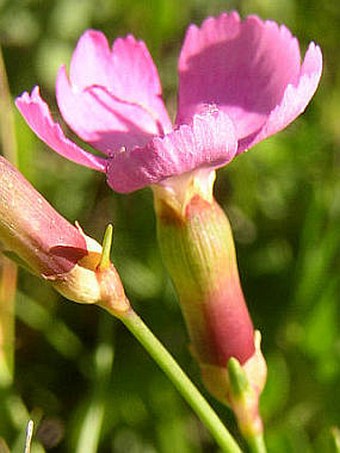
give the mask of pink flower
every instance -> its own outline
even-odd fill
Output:
[[[180,55],[178,68],[179,74],[178,113],[173,127],[161,97],[161,87],[157,71],[145,44],[130,35],[116,40],[111,49],[102,33],[91,30],[84,32],[73,54],[68,77],[64,65],[59,69],[56,85],[56,95],[59,108],[66,123],[81,139],[106,156],[101,157],[86,151],[67,138],[58,124],[52,119],[48,106],[40,96],[38,86],[30,94],[26,92],[16,100],[16,104],[29,125],[44,142],[60,154],[75,162],[106,173],[109,185],[118,192],[130,192],[151,184],[157,184],[170,177],[201,168],[218,168],[228,163],[238,154],[285,127],[303,112],[315,92],[321,75],[322,59],[320,48],[313,43],[309,45],[302,65],[298,41],[285,26],[251,16],[241,21],[237,13],[225,13],[216,18],[208,17],[200,27],[190,25]]]

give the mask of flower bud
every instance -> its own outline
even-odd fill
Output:
[[[212,189],[215,174],[199,172],[201,174],[191,174],[184,180],[169,181],[166,187],[154,188],[159,242],[165,264],[172,278],[178,294],[191,341],[191,350],[199,364],[205,385],[212,394],[226,404],[231,405],[229,379],[227,369],[227,364],[230,358],[235,357],[245,370],[249,369],[249,379],[258,396],[264,385],[266,365],[260,350],[255,344],[254,329],[246,305],[240,283],[232,234],[229,222],[225,214],[213,198]]]
[[[102,246],[93,239],[85,235],[78,225],[74,226],[61,216],[7,160],[0,156],[0,241],[4,250],[25,265],[32,272],[48,280],[63,296],[80,303],[98,303],[112,308],[119,313],[129,308],[120,279],[113,265],[109,263],[104,269],[99,266],[102,254]]]

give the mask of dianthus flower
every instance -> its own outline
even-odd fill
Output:
[[[234,157],[285,127],[303,112],[315,92],[321,75],[322,59],[320,48],[313,43],[309,45],[302,64],[298,41],[286,27],[251,15],[242,22],[237,12],[206,19],[200,27],[190,25],[180,54],[178,67],[179,75],[178,110],[173,126],[161,97],[161,88],[157,71],[144,43],[131,36],[117,39],[111,49],[102,33],[90,30],[81,37],[72,58],[68,77],[64,66],[59,70],[56,86],[57,102],[63,119],[79,137],[105,156],[99,156],[84,150],[65,137],[60,127],[52,118],[47,105],[40,96],[38,87],[17,99],[16,104],[30,126],[43,141],[60,154],[75,162],[106,173],[108,183],[115,191],[126,193],[151,185],[154,192],[159,241],[164,260],[176,287],[190,335],[192,352],[199,364],[206,387],[218,398],[233,407],[243,431],[261,432],[262,426],[258,411],[258,398],[265,381],[266,367],[244,299],[239,280],[233,240],[228,220],[212,196],[216,169],[230,162]],[[227,362],[234,356],[247,374],[251,390],[243,403],[232,392],[231,378],[227,371]]]
[[[56,98],[62,117],[68,125],[81,139],[107,157],[102,157],[85,151],[65,136],[61,128],[52,118],[48,106],[39,95],[39,88],[35,87],[31,94],[25,93],[15,101],[17,106],[34,132],[49,146],[60,154],[75,162],[106,173],[109,185],[117,192],[131,192],[148,185],[161,183],[168,178],[200,168],[218,168],[228,163],[238,154],[285,127],[302,113],[316,90],[321,75],[322,61],[321,51],[313,42],[309,45],[302,66],[298,41],[284,25],[280,27],[273,21],[262,22],[258,17],[250,16],[242,22],[237,12],[206,19],[200,27],[190,25],[180,54],[178,67],[179,75],[178,110],[174,126],[171,122],[161,97],[161,86],[156,68],[144,43],[130,35],[116,40],[111,49],[104,35],[97,31],[89,30],[82,35],[73,54],[68,78],[65,66],[60,67],[56,84]]]

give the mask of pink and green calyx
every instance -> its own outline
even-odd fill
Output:
[[[227,364],[230,358],[235,357],[242,366],[258,368],[257,373],[250,372],[249,379],[259,395],[264,385],[266,373],[265,363],[256,341],[254,328],[248,312],[240,283],[233,239],[229,222],[225,214],[212,196],[212,186],[214,179],[214,173],[200,172],[173,184],[171,180],[167,188],[154,187],[155,205],[157,220],[158,238],[164,262],[172,278],[178,294],[190,337],[190,349],[200,366],[203,379],[208,389],[219,399],[225,403],[231,404],[227,371]],[[181,191],[175,192],[181,185],[185,185],[187,198],[183,200]]]

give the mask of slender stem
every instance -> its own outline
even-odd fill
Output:
[[[263,435],[263,433],[262,433],[252,437],[247,437],[246,440],[250,450],[253,453],[267,453],[267,451]]]
[[[1,47],[0,48],[0,140],[4,157],[15,165],[17,164],[17,143],[15,129],[15,122],[13,108],[13,104],[10,93],[6,71],[5,65],[2,54]]]
[[[230,453],[241,453],[241,450],[234,439],[212,408],[204,398],[197,388],[183,371],[171,355],[154,335],[137,314],[132,310],[119,317],[124,324],[143,346],[155,361],[165,373],[192,408],[213,436],[223,452]]]
[[[11,261],[1,255],[0,258],[0,386],[10,385],[13,379],[14,371],[14,347],[15,325],[15,300],[17,273],[17,266]],[[3,156],[14,164],[17,162],[17,144],[15,130],[15,123],[11,97],[8,82],[5,65],[0,46],[0,144]]]
[[[9,387],[12,383],[14,372],[14,328],[15,318],[14,311],[16,287],[17,268],[15,264],[0,253],[0,387]]]

